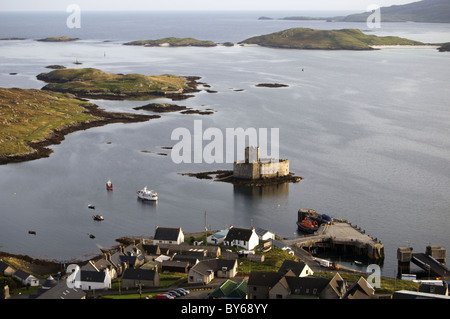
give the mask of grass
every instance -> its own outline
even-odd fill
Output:
[[[26,143],[40,141],[50,135],[52,131],[66,126],[84,122],[95,119],[92,115],[84,113],[85,109],[83,105],[87,103],[74,98],[72,96],[58,93],[27,89],[10,89],[0,88],[0,156],[24,154],[31,152],[31,150]]]
[[[177,92],[187,87],[185,78],[173,75],[167,74],[155,76],[136,74],[111,74],[95,68],[82,68],[80,69],[61,69],[52,71],[48,73],[41,73],[37,78],[50,83],[43,88],[52,91],[67,92],[85,94],[111,95],[111,96],[123,94],[128,95],[161,92]]]
[[[327,30],[315,30],[307,28],[294,28],[270,34],[250,38],[241,42],[247,44],[256,44],[271,47],[285,48],[306,49],[348,50],[370,50],[372,45],[423,45],[423,43],[403,38],[390,36],[384,37],[380,37],[373,35],[367,35],[357,29]]]
[[[391,294],[395,291],[404,290],[415,291],[419,291],[419,284],[415,282],[411,281],[402,280],[393,278],[381,277],[380,280],[380,288],[376,288],[375,291],[376,294]],[[367,280],[370,275],[366,274],[348,274],[343,272],[339,272],[342,278],[348,282],[354,282],[358,281],[360,277],[362,277]],[[314,275],[315,275],[327,278],[331,278],[336,274],[333,272],[315,272]]]

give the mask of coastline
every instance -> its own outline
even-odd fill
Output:
[[[10,163],[15,163],[28,161],[48,157],[54,152],[47,146],[59,144],[64,140],[66,135],[73,132],[114,123],[124,123],[143,122],[161,117],[158,115],[146,115],[127,113],[123,113],[107,112],[100,108],[94,104],[90,103],[84,106],[87,113],[96,117],[96,119],[91,121],[85,122],[63,127],[53,131],[50,135],[40,141],[27,143],[27,144],[33,151],[24,154],[20,154],[0,156],[0,165],[4,165]]]

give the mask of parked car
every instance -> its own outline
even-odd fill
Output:
[[[181,288],[177,288],[173,290],[175,291],[182,295],[182,296],[187,295],[188,292],[185,290]]]
[[[174,296],[176,299],[176,297],[180,297],[181,295],[182,294],[174,290],[170,290],[172,291],[168,291],[167,294]]]
[[[179,288],[175,289],[178,291],[178,290],[185,294],[186,295],[190,293],[190,291],[183,288]]]
[[[155,296],[155,299],[173,299],[176,298],[168,294],[159,294]]]

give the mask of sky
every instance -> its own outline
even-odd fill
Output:
[[[235,10],[242,11],[246,10],[263,11],[272,11],[276,10],[287,11],[313,11],[317,10],[330,11],[366,11],[369,5],[375,4],[381,7],[395,5],[399,5],[419,1],[417,0],[275,0],[170,0],[61,0],[0,0],[0,11],[65,11],[70,4],[75,4],[79,6],[81,10],[91,11],[95,10],[108,11],[124,11],[131,10],[138,11],[148,10],[152,11],[161,10],[167,10],[171,11],[178,10]]]

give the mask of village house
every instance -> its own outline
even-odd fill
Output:
[[[153,240],[153,244],[176,244],[178,245],[184,242],[184,234],[181,228],[182,227],[176,228],[168,228],[156,226],[155,232]]]
[[[122,277],[122,285],[125,289],[141,287],[154,287],[160,285],[160,279],[158,271],[155,269],[130,269],[125,270]]]
[[[311,275],[315,274],[314,273],[310,267],[305,263],[302,261],[300,261],[284,260],[283,263],[279,269],[278,272],[285,274],[289,271],[292,271],[293,274],[298,277],[303,277]]]
[[[0,272],[8,276],[12,276],[16,270],[11,267],[0,259]]]
[[[207,237],[207,243],[215,245],[219,245],[222,244],[226,237],[228,233],[229,229],[225,229],[215,233],[208,236]]]
[[[170,272],[187,273],[190,263],[189,261],[170,260],[166,260],[161,263],[161,271],[164,272]]]
[[[102,290],[111,288],[111,278],[108,269],[103,270],[102,272],[92,271],[80,270],[80,281],[77,287],[82,289],[86,291],[95,290]]]
[[[13,275],[13,276],[21,281],[23,285],[35,287],[40,285],[39,279],[38,279],[34,276],[24,271],[19,269],[20,270],[15,271]]]
[[[210,299],[247,299],[247,282],[244,280],[237,282],[228,279],[215,288],[213,292],[208,295]]]
[[[241,247],[247,250],[251,250],[255,248],[259,243],[259,238],[255,231],[253,227],[250,229],[239,228],[231,226],[223,243],[227,246],[236,246]]]
[[[302,297],[316,298],[319,299],[321,293],[329,283],[330,279],[315,276],[299,277],[292,275],[287,274],[280,279],[269,291],[269,299],[288,299]]]
[[[194,266],[189,270],[188,277],[188,284],[207,284],[216,277],[221,278],[232,278],[236,275],[237,271],[237,260],[213,259],[201,261]]]
[[[375,291],[373,287],[362,277],[360,277],[360,279],[356,282],[351,285],[347,290],[343,298],[346,299],[370,299],[374,297]]]
[[[86,299],[86,292],[79,288],[73,288],[68,286],[65,280],[60,280],[52,287],[42,292],[36,299],[59,299],[57,300],[63,299],[67,300],[74,299]]]
[[[346,283],[338,273],[331,279],[315,276],[305,276],[301,277],[297,276],[293,270],[290,269],[286,272],[282,271],[276,272],[252,271],[249,276],[247,293],[249,299],[281,299],[304,298],[331,299],[351,299],[355,296],[368,298],[369,293],[360,291],[364,288],[362,281],[360,280],[352,286],[353,293],[348,293]]]
[[[275,240],[275,234],[265,229],[256,227],[258,228],[255,228],[255,231],[261,241],[274,240]]]

